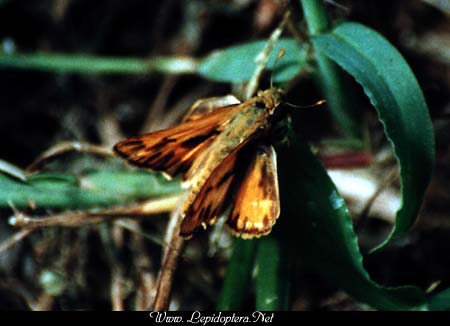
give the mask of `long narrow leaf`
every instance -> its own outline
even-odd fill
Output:
[[[315,47],[338,64],[356,79],[362,86],[366,94],[377,111],[381,122],[384,126],[386,135],[391,143],[399,165],[401,180],[402,204],[397,214],[395,224],[389,238],[375,249],[380,249],[404,234],[414,223],[422,201],[423,196],[430,179],[434,162],[434,133],[427,106],[420,88],[415,77],[410,68],[399,52],[385,39],[374,31],[362,25],[354,23],[344,23],[335,28],[331,33],[318,36],[313,41]]]
[[[110,57],[102,57],[90,55],[76,54],[44,53],[35,53],[31,54],[0,54],[0,68],[10,68],[64,73],[129,74],[169,73],[173,74],[192,73],[196,71],[197,67],[197,62],[191,58],[173,57],[132,58]]]
[[[226,274],[221,293],[217,306],[217,310],[225,311],[242,309],[242,306],[250,288],[251,281],[251,277],[254,266],[257,241],[236,239],[233,246],[233,253],[227,269]]]
[[[279,149],[280,193],[282,204],[282,215],[277,226],[287,230],[285,236],[291,250],[297,253],[300,260],[306,263],[323,275],[332,283],[343,289],[358,300],[367,303],[376,308],[387,310],[422,310],[427,309],[427,303],[423,292],[418,288],[409,286],[394,288],[386,288],[372,281],[364,268],[355,233],[344,200],[338,193],[330,178],[320,163],[311,152],[306,144],[301,141],[291,137],[289,148]]]
[[[256,310],[263,311],[279,311],[288,309],[288,298],[290,282],[290,269],[289,256],[284,249],[282,241],[277,237],[272,234],[263,238],[258,241],[257,259],[256,287]]]
[[[167,181],[161,175],[140,171],[101,171],[93,172],[80,176],[76,176],[66,173],[41,173],[28,178],[25,182],[8,175],[0,173],[0,207],[8,207],[12,204],[17,207],[27,207],[31,203],[40,208],[83,209],[95,207],[106,207],[112,205],[124,204],[141,199],[147,199],[151,197],[172,194],[180,192],[181,188],[178,181]]]

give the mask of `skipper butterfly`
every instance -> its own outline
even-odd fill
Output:
[[[155,171],[159,171],[169,177],[181,175],[183,186],[190,189],[182,209],[183,219],[181,223],[180,234],[185,237],[189,237],[198,229],[215,223],[220,216],[227,215],[226,224],[233,234],[245,238],[259,237],[269,233],[280,213],[279,194],[277,172],[276,154],[270,142],[270,131],[276,120],[276,112],[281,103],[282,90],[275,88],[260,91],[253,97],[241,104],[235,97],[215,98],[197,101],[180,124],[174,127],[123,140],[114,146],[114,151],[132,164]]]

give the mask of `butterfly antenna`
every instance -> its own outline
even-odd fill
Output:
[[[324,104],[328,101],[324,100],[326,99],[322,99],[313,104],[307,105],[298,105],[287,102],[284,102],[285,104],[290,106],[294,108],[301,108],[299,109],[311,108],[323,105]]]
[[[280,61],[280,60],[284,55],[286,51],[283,47],[279,52],[276,59],[275,60],[272,70],[270,78],[270,88],[273,88],[273,77],[275,73],[277,65]]]
[[[331,0],[326,0],[324,1],[336,7],[337,8],[341,9],[341,10],[349,12],[349,8],[335,1]]]

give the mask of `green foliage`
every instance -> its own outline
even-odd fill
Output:
[[[271,311],[288,310],[289,306],[289,290],[290,280],[289,276],[290,266],[290,262],[287,257],[283,252],[283,247],[284,243],[277,237],[272,234],[257,240],[249,240],[235,239],[233,247],[233,254],[228,267],[222,291],[217,308],[219,310],[237,310],[241,308],[244,301],[249,295],[249,289],[248,284],[250,283],[253,270],[255,267],[256,281],[256,301],[255,308],[259,311]]]
[[[122,170],[108,171],[94,171],[78,176],[67,173],[40,173],[31,176],[24,181],[5,174],[0,174],[0,207],[7,207],[11,204],[17,207],[27,207],[31,202],[39,208],[84,209],[98,207],[107,207],[112,205],[125,204],[133,201],[180,192],[180,186],[178,181],[168,181],[160,175],[143,171]]]
[[[400,237],[411,227],[415,220],[425,191],[430,179],[434,162],[434,137],[433,128],[426,103],[416,79],[408,65],[399,52],[385,39],[380,35],[372,30],[359,24],[351,23],[344,23],[335,28],[331,33],[323,34],[313,40],[315,48],[331,58],[356,79],[363,87],[366,94],[377,111],[381,122],[384,126],[386,134],[393,147],[400,169],[402,192],[402,206],[398,212],[394,228],[389,238],[379,248]]]
[[[429,305],[428,303],[429,310],[434,311],[450,311],[450,289],[446,289],[434,295],[429,298]]]
[[[233,254],[229,263],[223,285],[222,291],[217,304],[217,310],[230,311],[240,309],[248,293],[248,285],[250,282],[253,269],[257,244],[255,241],[250,241],[239,239],[235,239],[233,247]]]
[[[298,258],[323,275],[331,282],[344,289],[351,295],[360,301],[365,302],[378,309],[394,310],[425,309],[425,296],[419,289],[413,287],[387,288],[381,286],[372,281],[364,268],[356,237],[344,199],[340,196],[325,170],[311,152],[306,144],[300,140],[291,137],[289,147],[279,150],[280,178],[280,194],[282,202],[282,215],[279,222],[285,224],[286,238],[286,247],[298,252]]]
[[[234,46],[221,50],[215,51],[200,61],[198,73],[202,76],[211,80],[225,82],[232,82],[236,83],[249,81],[252,76],[256,68],[256,59],[258,55],[263,49],[268,41],[262,40],[244,44],[239,46]],[[285,54],[277,65],[273,78],[277,82],[283,82],[293,79],[305,66],[307,57],[305,46],[301,47],[294,39],[281,39],[275,45],[267,64],[267,70],[273,69],[276,58],[280,50],[285,49]]]
[[[256,303],[255,308],[260,311],[277,311],[289,309],[289,296],[291,257],[285,253],[283,243],[278,236],[279,232],[274,232],[274,234],[261,238],[258,243],[256,266]]]
[[[255,59],[264,47],[267,41],[261,40],[216,51],[200,60],[178,57],[152,57],[147,59],[139,58],[99,57],[87,55],[50,54],[43,53],[27,54],[0,54],[0,67],[20,69],[30,69],[63,73],[112,74],[143,74],[156,73],[179,74],[198,74],[211,80],[223,82],[244,82],[250,79],[256,67]],[[296,76],[306,63],[306,52],[304,47],[300,47],[294,39],[282,39],[276,45],[267,65],[269,71],[273,66],[278,52],[282,49],[286,49],[286,54],[278,65],[273,78],[277,82],[287,81]],[[235,60],[238,56],[239,60]]]
[[[134,74],[167,73],[178,74],[185,73],[192,73],[196,71],[197,61],[186,58],[170,57],[155,57],[147,59],[137,58],[102,57],[78,54],[61,54],[36,53],[32,54],[0,54],[0,68],[29,69],[62,73],[108,74]]]

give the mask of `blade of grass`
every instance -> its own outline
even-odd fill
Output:
[[[151,197],[173,194],[182,191],[178,180],[169,181],[160,175],[143,171],[121,171],[98,171],[87,173],[79,177],[66,173],[41,173],[30,176],[25,182],[16,179],[8,175],[0,173],[0,207],[9,207],[11,203],[18,208],[26,207],[31,204],[39,208],[80,209],[109,206],[128,203],[141,199],[147,199]]]
[[[434,160],[434,137],[433,126],[428,112],[428,108],[419,85],[411,69],[400,53],[383,37],[376,32],[360,24],[352,23],[343,23],[329,33],[317,36],[313,41],[317,50],[337,63],[360,83],[377,112],[387,137],[391,144],[398,162],[401,179],[402,204],[397,214],[393,230],[388,238],[374,250],[380,249],[405,234],[414,223],[433,170]]]
[[[154,57],[145,59],[139,58],[101,57],[89,55],[65,54],[36,53],[34,54],[0,54],[0,68],[10,68],[64,73],[113,74],[145,74],[154,73],[183,74],[194,73],[197,69],[197,60],[186,57]]]
[[[256,310],[261,311],[279,311],[288,309],[288,292],[290,283],[289,262],[286,258],[289,257],[283,249],[281,241],[272,234],[264,237],[259,240],[257,251],[256,265],[257,269],[256,278]]]
[[[233,246],[233,253],[227,269],[222,289],[216,309],[220,311],[230,311],[242,309],[242,305],[247,295],[250,288],[251,277],[254,265],[257,246],[257,241],[249,240],[235,239]]]

